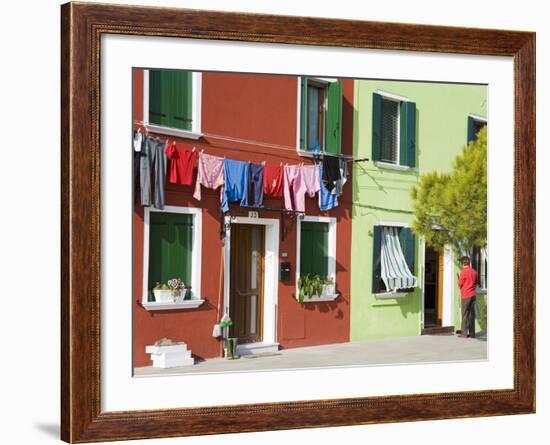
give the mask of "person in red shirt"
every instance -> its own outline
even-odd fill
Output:
[[[458,280],[458,285],[460,289],[461,297],[461,313],[462,315],[461,330],[459,337],[464,338],[468,337],[475,338],[475,313],[477,278],[477,273],[470,265],[470,258],[467,256],[463,256],[460,260],[462,267]]]

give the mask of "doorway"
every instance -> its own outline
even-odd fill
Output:
[[[229,335],[238,339],[238,344],[263,342],[263,314],[264,298],[265,226],[253,224],[232,224],[231,228],[230,253],[230,303],[229,313],[233,324],[230,328]]]
[[[424,269],[425,273],[424,284],[424,305],[423,309],[424,315],[424,328],[442,327],[443,293],[443,278],[444,266],[443,255],[438,251],[426,245],[425,252],[425,260]]]

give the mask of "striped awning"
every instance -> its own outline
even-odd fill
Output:
[[[386,287],[387,291],[395,291],[401,289],[405,289],[417,287],[418,281],[416,277],[412,275],[404,256],[399,239],[399,232],[397,227],[384,227],[382,232],[381,253],[381,277]]]

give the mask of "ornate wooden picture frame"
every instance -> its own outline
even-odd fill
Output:
[[[61,229],[62,233],[61,256],[61,345],[61,437],[68,442],[85,442],[335,426],[388,422],[530,413],[535,412],[535,33],[525,32],[327,19],[95,4],[68,3],[62,6],[61,32],[62,88]],[[504,56],[513,57],[514,69],[514,273],[513,302],[514,350],[513,389],[474,391],[239,405],[123,412],[102,412],[100,401],[100,297],[101,287],[100,264],[100,82],[101,36],[113,34],[272,43]]]

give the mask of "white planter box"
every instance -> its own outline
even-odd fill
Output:
[[[168,303],[174,303],[174,298],[171,290],[153,290],[154,298],[155,298],[155,302]]]

